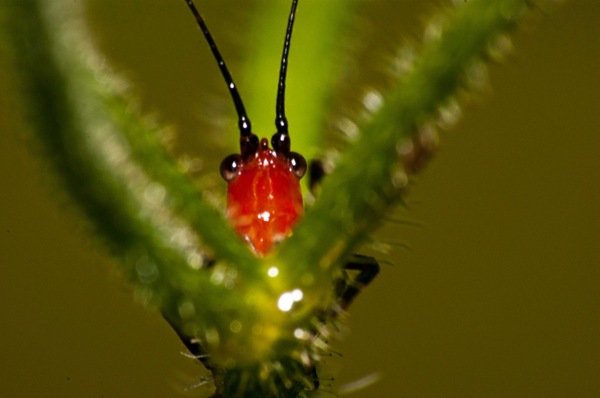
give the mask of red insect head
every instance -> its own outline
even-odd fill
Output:
[[[224,159],[221,165],[221,175],[228,182],[227,203],[227,215],[236,230],[251,246],[258,255],[262,256],[269,252],[273,245],[289,236],[294,225],[303,212],[303,200],[299,182],[306,170],[306,162],[300,154],[289,151],[289,136],[277,133],[272,138],[273,149],[269,148],[268,140],[264,138],[258,143],[258,139],[253,135],[242,146],[242,155],[234,154]]]

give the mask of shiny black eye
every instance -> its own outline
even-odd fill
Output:
[[[228,156],[221,162],[220,169],[220,173],[223,179],[228,182],[232,181],[239,174],[239,170],[242,164],[242,157],[238,154],[233,154]]]
[[[299,179],[303,177],[307,169],[307,165],[306,161],[303,156],[298,153],[294,152],[290,152],[288,156],[288,163],[292,172],[293,172],[295,176],[299,178]]]

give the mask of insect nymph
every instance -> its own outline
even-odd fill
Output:
[[[300,181],[308,168],[303,156],[290,150],[290,139],[285,111],[285,97],[286,77],[291,38],[298,0],[292,0],[285,37],[278,84],[275,121],[276,130],[270,141],[266,138],[260,138],[252,132],[251,124],[235,84],[203,18],[191,0],[185,0],[196,20],[217,62],[237,111],[240,136],[240,153],[227,156],[221,163],[220,174],[228,184],[227,201],[227,216],[240,236],[246,241],[253,252],[260,257],[265,256],[276,244],[290,235],[296,222],[303,215],[303,203]],[[367,285],[378,273],[379,267],[375,259],[354,254],[344,266],[344,276],[337,281],[334,287],[335,299],[330,309],[320,314],[316,314],[317,324],[325,324],[347,308],[363,286]],[[215,396],[221,396],[223,386],[219,385],[217,374],[223,371],[218,364],[213,363],[197,339],[183,333],[176,325],[172,325],[186,346],[215,376],[216,391]],[[304,371],[315,390],[320,386],[313,358],[307,358]],[[316,337],[321,332],[316,324],[312,332]],[[349,271],[358,274],[353,278],[348,277]]]
[[[255,253],[262,256],[268,252],[274,243],[283,239],[290,233],[292,227],[303,212],[302,196],[299,182],[306,170],[306,162],[301,155],[290,150],[290,140],[285,112],[285,83],[288,57],[297,1],[293,1],[286,34],[280,72],[276,106],[276,122],[277,131],[271,138],[272,150],[266,137],[261,139],[252,132],[251,124],[236,86],[216,45],[203,19],[191,0],[186,0],[200,27],[213,53],[228,87],[238,114],[238,125],[240,133],[240,153],[231,155],[224,159],[220,168],[221,176],[228,182],[227,215],[237,231],[249,244]]]

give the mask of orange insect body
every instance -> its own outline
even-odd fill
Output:
[[[271,248],[273,244],[284,239],[289,236],[294,225],[303,212],[303,200],[298,176],[294,172],[292,166],[286,157],[269,148],[267,139],[263,138],[255,155],[246,160],[241,160],[237,166],[236,175],[228,181],[227,208],[227,215],[237,232],[246,239],[258,255],[265,255]]]

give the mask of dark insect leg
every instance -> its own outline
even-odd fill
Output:
[[[333,320],[339,316],[341,312],[346,311],[353,301],[363,288],[370,284],[380,271],[379,263],[372,257],[357,254],[353,254],[343,268],[345,273],[336,283],[335,292],[337,300],[336,304],[324,312],[319,318],[322,327]],[[314,384],[315,390],[319,388],[321,383],[315,365],[312,365],[306,369],[306,374],[314,377]],[[321,334],[321,330],[314,335],[318,336]]]
[[[174,325],[170,323],[173,329],[178,335],[180,339],[191,354],[195,358],[199,360],[206,368],[212,372],[214,368],[211,363],[208,359],[208,356],[205,350],[195,338],[191,338],[179,332],[179,331]]]
[[[305,368],[305,374],[310,377],[311,377],[313,384],[313,386],[314,390],[318,390],[320,386],[320,382],[316,367],[313,363]]]
[[[317,188],[320,184],[326,174],[324,165],[322,161],[318,159],[315,159],[311,161],[310,160],[308,172],[309,188],[311,193],[315,194]]]
[[[339,307],[343,310],[347,309],[363,287],[367,286],[376,277],[380,270],[378,262],[372,257],[357,254],[353,254],[344,266],[344,271],[358,271],[358,275],[354,278],[349,275],[345,276],[338,281],[335,288]],[[309,189],[314,196],[323,179],[328,173],[325,165],[323,161],[319,159],[315,159],[310,162],[308,171],[309,185]]]
[[[214,383],[216,391],[210,398],[220,398],[222,395],[223,385],[221,377],[219,377],[219,368],[215,367],[213,363],[210,361],[210,357],[202,346],[197,338],[191,337],[186,334],[181,332],[178,326],[173,322],[163,312],[163,317],[170,325],[185,346],[192,355],[195,358],[201,362],[206,369],[210,371],[213,376],[212,380]],[[208,259],[204,266],[206,269],[210,269],[216,262],[212,259]]]
[[[370,283],[378,274],[380,270],[380,267],[377,261],[372,257],[357,254],[353,254],[344,266],[344,271],[358,271],[358,275],[354,278],[349,275],[345,278],[340,279],[336,286],[336,295],[338,298],[338,304],[342,310],[346,310],[361,290]]]
[[[215,393],[210,398],[218,398],[222,396],[223,385],[217,374],[219,370],[211,363],[209,356],[196,338],[192,338],[180,332],[178,328],[166,317],[164,318],[171,326],[185,346],[189,350],[193,357],[199,360],[207,370],[209,370],[213,375],[212,381],[213,381],[216,389]]]

